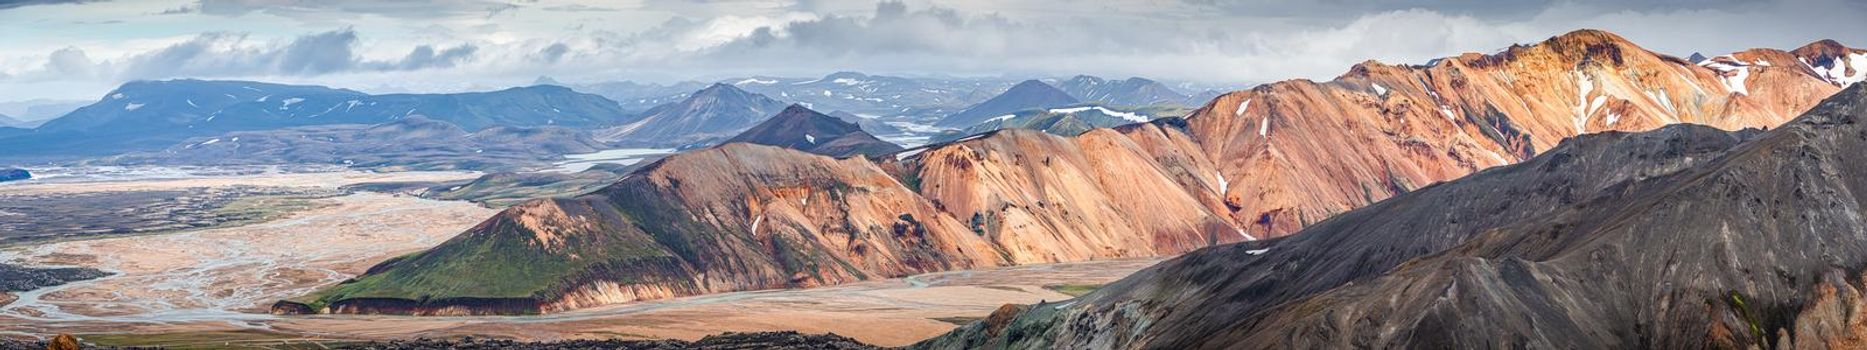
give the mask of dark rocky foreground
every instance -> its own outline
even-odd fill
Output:
[[[110,274],[96,269],[86,268],[34,268],[0,263],[0,292],[21,292],[78,281],[100,278]]]
[[[485,340],[468,338],[455,340],[434,340],[428,339],[381,342],[347,346],[341,349],[392,350],[460,349],[465,350],[496,349],[580,350],[585,349],[626,350],[680,350],[775,349],[810,350],[878,349],[880,348],[861,343],[853,339],[833,334],[804,334],[788,331],[784,332],[729,333],[710,336],[694,342],[675,340],[580,340],[549,342],[522,342],[507,340]]]
[[[455,339],[425,339],[370,342],[338,346],[333,349],[374,350],[546,350],[729,350],[748,349],[803,350],[864,350],[881,348],[859,342],[853,339],[833,334],[803,334],[792,331],[781,332],[725,333],[706,337],[697,341],[667,340],[577,340],[542,342],[528,342],[508,340],[467,338]],[[0,350],[85,349],[131,350],[136,349],[161,349],[157,347],[106,347],[83,344],[75,338],[63,335],[51,340],[43,341],[0,339]]]

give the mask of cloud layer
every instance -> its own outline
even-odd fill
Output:
[[[573,1],[530,0],[518,1],[468,0],[400,1],[201,0],[158,5],[124,17],[113,2],[30,6],[1,4],[0,23],[10,15],[67,18],[93,29],[115,19],[126,33],[142,26],[171,29],[171,35],[141,38],[121,34],[69,38],[82,44],[9,50],[26,54],[0,58],[0,94],[70,93],[42,87],[83,86],[94,94],[122,81],[181,77],[278,80],[383,90],[477,89],[522,84],[542,74],[568,81],[693,79],[755,74],[815,75],[844,69],[898,75],[1137,76],[1238,86],[1292,78],[1328,79],[1358,61],[1416,62],[1470,51],[1487,52],[1585,27],[1613,30],[1651,49],[1674,54],[1733,51],[1751,47],[1792,47],[1825,37],[1867,47],[1867,4],[1843,0],[1478,1],[1474,0],[1319,1],[1177,0],[1042,0],[1011,2],[873,2],[849,0]],[[177,20],[205,22],[192,34]],[[144,49],[124,49],[112,43],[141,43]],[[239,27],[254,22],[281,24],[273,27]]]

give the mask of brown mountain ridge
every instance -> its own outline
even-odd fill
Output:
[[[1750,53],[1818,60],[1779,50],[1753,50],[1731,55],[1747,64],[1698,64],[1648,51],[1607,32],[1582,30],[1490,55],[1466,54],[1415,67],[1364,62],[1332,82],[1291,80],[1222,95],[1190,115],[1063,137],[1028,131],[1007,130],[876,157],[833,158],[767,146],[732,144],[670,156],[590,195],[521,204],[430,250],[383,263],[355,280],[275,306],[275,312],[458,314],[547,312],[646,299],[738,290],[805,287],[953,269],[1108,258],[1175,255],[1211,245],[1285,236],[1332,215],[1489,167],[1519,162],[1554,148],[1564,138],[1593,132],[1647,130],[1678,123],[1702,124],[1722,129],[1775,126],[1841,88],[1809,65],[1763,64]]]

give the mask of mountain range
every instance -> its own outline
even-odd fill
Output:
[[[1195,106],[1204,103],[1207,99],[1200,99],[1180,93],[1160,82],[1138,77],[1118,80],[1109,80],[1093,76],[1079,75],[1056,84],[1060,89],[1080,101],[1096,103],[1109,106],[1131,108],[1157,106]]]
[[[902,147],[879,139],[865,131],[856,124],[811,110],[800,105],[792,105],[776,115],[738,135],[722,143],[740,142],[776,146],[799,150],[811,153],[841,158],[856,155],[872,156],[890,154],[901,151]]]
[[[1515,163],[1556,148],[1563,139],[1590,133],[1655,129],[1685,122],[1729,130],[1778,125],[1849,84],[1819,75],[1811,66],[1761,64],[1813,59],[1778,50],[1751,50],[1730,55],[1728,63],[1694,63],[1646,50],[1610,33],[1585,29],[1493,54],[1465,54],[1418,66],[1363,63],[1333,81],[1286,80],[1220,96],[1185,118],[1166,118],[1067,137],[1011,128],[880,157],[835,159],[782,148],[733,144],[670,156],[609,187],[579,198],[533,201],[512,208],[432,250],[382,264],[355,281],[275,306],[278,312],[457,314],[552,312],[596,305],[724,291],[814,286],[951,269],[1107,258],[1172,255],[1212,245],[1286,236],[1336,214],[1488,168]],[[1055,99],[1055,87],[1028,86],[1044,100]]]
[[[712,143],[735,135],[761,122],[785,108],[786,104],[762,95],[748,92],[726,84],[715,84],[694,93],[682,101],[658,106],[644,113],[636,122],[603,129],[596,132],[599,140],[626,145],[659,147],[701,145]]]
[[[1106,128],[1152,120],[1153,117],[1138,112],[1122,111],[1095,105],[1078,106],[1027,110],[992,118],[985,121],[957,131],[943,133],[932,138],[933,142],[943,142],[1008,128],[1036,130],[1063,136],[1075,136],[1095,128]]]
[[[1028,110],[1068,106],[1080,103],[1075,97],[1055,87],[1037,80],[1027,80],[1016,85],[990,99],[939,120],[935,125],[952,128],[963,128],[973,126],[998,117]]]
[[[1860,217],[1861,189],[1867,185],[1867,137],[1867,85],[1842,83],[1850,86],[1794,120],[1766,132],[1754,129],[1729,132],[1697,125],[1676,125],[1641,133],[1609,132],[1569,139],[1520,164],[1497,167],[1458,180],[1427,187],[1322,221],[1289,238],[1204,249],[1154,266],[1084,296],[1067,301],[1001,309],[989,318],[913,348],[1854,348],[1862,340],[1863,276],[1859,268],[1867,263],[1866,222]],[[1739,55],[1733,61],[1761,62],[1768,58]]]
[[[565,154],[591,153],[608,148],[583,131],[553,126],[525,127],[496,126],[470,132],[454,124],[415,115],[376,125],[345,124],[305,126],[266,130],[239,131],[213,136],[196,137],[159,151],[135,152],[98,159],[87,163],[115,165],[246,165],[288,164],[333,164],[381,170],[516,170],[547,164]]]
[[[635,121],[634,116],[619,109],[615,103],[601,97],[552,86],[536,86],[489,92],[449,94],[402,94],[374,95],[343,89],[233,81],[168,80],[131,82],[111,92],[102,100],[24,132],[0,133],[0,148],[9,149],[11,157],[70,157],[101,156],[141,150],[160,149],[190,138],[217,136],[228,132],[275,129],[301,126],[347,124],[378,124],[418,115],[475,131],[495,126],[531,127],[542,126],[589,127],[624,124]]]

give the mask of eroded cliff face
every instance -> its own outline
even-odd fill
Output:
[[[1515,46],[1494,55],[1468,54],[1436,60],[1421,67],[1365,62],[1331,82],[1285,81],[1222,95],[1189,117],[1189,133],[1234,185],[1224,191],[1234,221],[1254,224],[1251,233],[1264,238],[1286,235],[1329,216],[1435,182],[1456,178],[1489,167],[1518,162],[1551,148],[1564,138],[1603,131],[1641,131],[1678,123],[1703,124],[1726,130],[1773,127],[1799,114],[1849,81],[1829,79],[1830,72],[1855,72],[1851,69],[1819,69],[1814,64],[1849,63],[1846,47],[1784,51],[1758,48],[1697,63],[1651,52],[1608,32],[1583,30],[1556,37],[1535,45]]]
[[[1581,31],[1492,55],[1465,54],[1418,67],[1363,63],[1333,82],[1285,81],[1223,95],[1185,119],[1170,118],[1065,137],[1024,130],[1007,130],[888,155],[838,159],[773,147],[733,144],[671,156],[593,194],[517,206],[430,251],[386,262],[352,282],[281,304],[275,311],[441,314],[534,313],[715,292],[816,286],[953,269],[1108,258],[1174,255],[1213,245],[1285,236],[1334,215],[1440,182],[1552,151],[1563,138],[1606,131],[1647,130],[1684,122],[1724,129],[1774,126],[1851,82],[1833,79],[1833,65],[1848,64],[1854,49],[1813,46],[1792,52],[1751,50],[1696,63],[1652,53],[1605,32]],[[1682,166],[1669,162],[1648,170],[1602,175],[1571,174],[1543,188],[1520,190],[1518,203],[1567,206],[1610,183],[1572,181],[1627,180]],[[1377,252],[1420,254],[1458,241],[1406,247],[1385,246],[1325,264],[1346,269],[1295,277],[1325,281],[1366,272],[1355,266],[1393,266],[1412,254],[1372,262]],[[1526,211],[1471,206],[1464,222],[1499,222]],[[1670,153],[1630,162],[1678,159]],[[1236,278],[1193,273],[1188,279]],[[1399,229],[1393,234],[1426,235],[1433,233]]]

